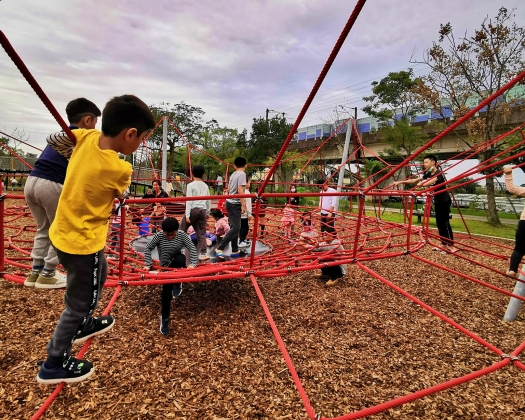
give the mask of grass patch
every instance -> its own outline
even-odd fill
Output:
[[[515,239],[516,225],[504,225],[500,227],[493,227],[487,222],[471,220],[466,220],[468,227],[471,234],[478,234],[491,236],[508,239]],[[381,217],[382,220],[400,223],[403,223],[403,215],[398,213],[391,213],[385,212]],[[467,232],[465,227],[462,221],[457,219],[451,219],[450,223],[453,231],[456,232]],[[435,218],[431,218],[430,223],[430,228],[436,228]],[[374,216],[374,212],[366,212],[367,216]],[[415,225],[419,225],[416,221]]]

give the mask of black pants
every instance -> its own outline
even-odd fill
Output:
[[[249,232],[249,223],[248,218],[241,218],[241,225],[239,233],[239,242],[241,242],[245,240]]]
[[[220,242],[216,249],[221,251],[225,249],[228,243],[231,242],[231,252],[238,252],[238,237],[241,226],[241,209],[242,207],[240,203],[231,203],[226,200],[226,209],[228,214],[228,218],[230,229],[225,235]]]
[[[335,280],[343,277],[343,273],[341,267],[337,265],[337,266],[324,267],[322,268],[321,269],[322,274],[325,275],[329,276],[331,280]]]
[[[442,203],[434,203],[436,224],[438,229],[438,232],[441,238],[442,245],[449,246],[454,246],[453,233],[450,224],[450,212],[451,202],[447,201]]]
[[[516,232],[515,239],[515,246],[510,258],[510,270],[518,274],[519,265],[522,259],[525,254],[525,220],[519,220]]]
[[[89,330],[93,325],[93,312],[97,307],[107,275],[107,264],[103,249],[92,254],[82,255],[69,254],[55,248],[59,261],[67,272],[67,280],[66,291],[64,299],[65,309],[62,313],[51,339],[47,345],[48,357],[47,367],[57,366],[62,360],[70,355],[72,342],[77,334],[85,329]]]
[[[161,304],[161,315],[163,319],[168,319],[170,315],[170,309],[172,297],[172,293],[175,283],[170,283],[162,285]],[[169,266],[173,268],[186,268],[186,258],[184,254],[180,253],[181,254],[176,255]]]
[[[327,214],[328,215],[321,214],[321,232],[325,232],[329,233],[333,235],[335,232],[335,218],[333,213],[331,216]]]

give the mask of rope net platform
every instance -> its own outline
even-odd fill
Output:
[[[318,185],[303,193],[274,193],[265,191],[304,115],[365,2],[359,1],[270,171],[256,191],[231,197],[250,197],[254,204],[249,247],[245,256],[220,262],[212,258],[191,270],[156,267],[157,274],[145,270],[142,251],[155,225],[148,226],[149,233],[142,234],[134,219],[152,202],[166,205],[168,215],[181,218],[187,197],[144,199],[129,198],[121,209],[121,220],[109,228],[106,251],[109,266],[103,314],[113,313],[122,327],[115,332],[116,339],[89,339],[76,356],[81,357],[91,348],[96,359],[108,359],[107,369],[97,370],[96,379],[65,389],[67,405],[56,401],[57,411],[49,407],[65,387],[62,383],[45,399],[46,390],[32,383],[36,368],[14,356],[15,351],[5,350],[3,360],[10,363],[8,375],[33,372],[23,385],[31,390],[18,399],[6,398],[13,413],[29,411],[22,406],[35,398],[40,403],[32,418],[39,418],[48,410],[58,417],[73,413],[67,408],[90,395],[75,407],[79,417],[107,415],[113,418],[234,418],[265,418],[356,419],[374,415],[378,418],[439,418],[445,412],[459,419],[462,413],[497,410],[497,395],[523,388],[525,366],[519,359],[525,344],[523,322],[503,323],[502,318],[509,299],[525,299],[512,291],[517,280],[504,274],[513,242],[455,232],[456,253],[446,252],[436,231],[425,220],[421,226],[415,223],[414,204],[417,198],[425,200],[429,210],[434,188],[408,191],[377,187],[385,180],[396,177],[430,147],[525,77],[523,72],[398,165],[386,164],[378,174],[357,174],[358,183],[332,195],[349,201],[349,210],[336,212],[335,230],[340,245],[324,251],[323,236],[305,239],[296,228],[289,238],[282,233],[282,198],[319,199]],[[31,250],[36,226],[22,195],[6,194],[0,202],[1,267],[3,279],[21,286],[31,267]],[[179,319],[170,342],[158,341],[158,295],[151,286],[182,282],[186,291],[171,313]],[[19,321],[38,337],[41,358],[44,344],[58,318],[59,298],[41,294],[32,298],[48,309],[50,300],[58,306],[44,323],[45,311],[34,311],[28,299]],[[446,182],[451,194],[461,180],[475,175],[474,183],[488,176],[479,175],[524,153],[508,157],[497,155]],[[404,203],[404,224],[382,220],[381,199],[394,196]],[[313,276],[320,269],[344,264],[348,269],[338,287],[326,288]],[[525,144],[524,124],[450,160],[465,161],[509,135],[522,136],[515,149]],[[377,160],[362,142],[354,122],[350,121],[354,148],[340,167],[364,155]],[[11,51],[10,55],[48,108],[52,106],[18,57]],[[508,405],[498,407],[510,416],[523,411],[523,404],[510,397]],[[301,214],[311,214],[317,229],[321,223],[316,205],[301,205]],[[6,299],[5,311],[15,311],[22,303]],[[4,326],[6,337],[18,326],[12,318]],[[26,289],[5,286],[5,294],[28,293]],[[144,400],[134,402],[134,412],[125,407],[134,396]],[[471,387],[480,386],[475,399],[470,401]],[[312,161],[324,144],[309,152]],[[143,388],[154,383],[155,396]],[[371,214],[366,208],[371,198],[375,206]],[[9,50],[6,38],[1,33],[2,45]],[[117,359],[134,360],[119,366]],[[35,341],[25,333],[22,340]],[[130,382],[124,393],[118,389]],[[31,323],[38,318],[43,326]]]

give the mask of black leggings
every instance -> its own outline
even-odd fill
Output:
[[[161,305],[161,315],[163,319],[168,319],[170,315],[170,308],[172,297],[172,292],[174,287],[176,283],[162,284]],[[169,266],[173,268],[186,268],[186,258],[184,254],[180,253],[181,254],[176,255]]]
[[[447,201],[442,203],[434,203],[436,224],[438,229],[438,232],[441,237],[441,241],[443,245],[448,246],[454,246],[453,233],[450,224],[450,212],[451,202]]]
[[[245,240],[249,232],[249,222],[248,218],[241,218],[241,225],[239,233],[239,242],[241,242]]]
[[[515,271],[513,272],[518,273],[519,265],[522,259],[525,254],[525,220],[519,220],[516,232],[515,239],[515,246],[510,258],[510,271]]]

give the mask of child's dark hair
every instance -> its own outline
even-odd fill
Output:
[[[437,163],[437,157],[435,155],[429,154],[430,155],[426,155],[424,159],[428,159],[434,162],[435,163]]]
[[[221,210],[217,209],[212,209],[210,213],[215,219],[220,219],[224,217],[225,216]]]
[[[152,188],[154,187],[154,183],[157,183],[158,186],[161,186],[161,184],[160,180],[156,179],[152,181]]]
[[[105,136],[116,137],[123,129],[135,128],[138,136],[146,131],[155,127],[155,120],[153,114],[145,103],[137,97],[133,95],[123,95],[121,96],[112,98],[106,105],[102,114],[102,131]]]
[[[177,219],[172,217],[168,217],[162,221],[162,228],[163,232],[173,232],[178,230],[179,228],[179,223]]]
[[[322,179],[318,179],[316,182],[316,184],[321,185],[321,186],[325,184],[326,180]]]
[[[310,226],[312,223],[311,216],[312,216],[311,212],[307,211],[306,211],[302,213],[301,218],[302,224],[306,226]]]
[[[247,162],[247,161],[244,157],[240,156],[239,156],[235,158],[234,163],[235,167],[239,168],[243,168],[246,166]]]
[[[66,107],[66,112],[68,120],[71,124],[77,123],[86,116],[90,116],[93,118],[101,116],[101,112],[99,108],[92,102],[84,98],[78,98],[69,102]]]
[[[201,178],[202,178],[205,172],[205,169],[203,165],[196,165],[192,167],[192,172],[194,177]]]

